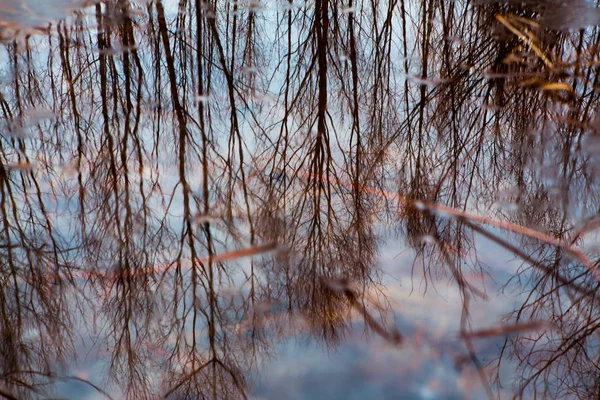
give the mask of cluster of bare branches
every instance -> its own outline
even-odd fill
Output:
[[[459,335],[491,398],[504,382],[499,366],[515,361],[521,378],[515,385],[518,395],[598,397],[598,258],[582,247],[598,226],[598,72],[598,28],[558,31],[553,9],[531,4],[434,0],[281,2],[274,5],[248,1],[182,0],[178,2],[106,0],[75,13],[69,20],[50,25],[47,35],[18,38],[3,45],[2,54],[9,61],[0,71],[5,82],[0,91],[0,333],[1,396],[17,398],[45,394],[58,379],[80,379],[69,374],[77,334],[93,336],[97,348],[107,349],[109,380],[128,398],[246,398],[249,385],[247,378],[279,342],[301,329],[329,346],[336,346],[350,329],[353,315],[361,316],[366,329],[401,347],[402,337],[388,317],[389,306],[377,267],[379,246],[393,229],[417,255],[412,272],[427,284],[446,276],[458,286],[463,304]],[[479,261],[474,243],[481,236],[523,260],[523,267],[506,286],[529,294],[521,307],[505,317],[502,327],[474,332],[469,329],[471,300],[488,298],[483,289],[465,278],[467,272],[489,272]],[[510,334],[498,359],[486,367],[479,361],[472,340]]]

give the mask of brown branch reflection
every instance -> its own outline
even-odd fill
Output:
[[[69,19],[41,27],[23,22],[23,13],[0,5],[1,74],[0,101],[0,397],[13,398],[51,396],[57,382],[76,381],[113,398],[250,398],[256,376],[281,346],[303,335],[332,349],[357,330],[387,341],[400,353],[413,333],[397,326],[393,289],[381,264],[382,248],[400,243],[415,259],[402,270],[415,279],[422,278],[429,296],[443,278],[451,282],[460,304],[455,333],[432,345],[473,366],[488,397],[505,396],[505,364],[517,370],[516,396],[598,398],[598,253],[592,246],[598,226],[598,27],[577,21],[577,30],[567,30],[545,2],[348,1],[317,0],[306,4],[205,1],[151,1],[103,0],[78,9]],[[481,241],[523,261],[522,267],[502,286],[523,301],[496,323],[482,328],[473,307],[498,297],[482,278],[501,269],[479,254]],[[73,373],[83,346],[107,367],[102,383]],[[480,357],[481,343],[494,343],[503,337],[501,352],[487,365]],[[584,2],[576,5],[590,14],[599,10]]]

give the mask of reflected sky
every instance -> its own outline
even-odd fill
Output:
[[[401,0],[397,2],[316,0],[312,2],[130,1],[3,2],[0,11],[0,395],[9,398],[167,398],[171,399],[382,398],[589,398],[598,397],[598,226],[598,25],[596,5],[582,1],[558,14],[555,2]]]

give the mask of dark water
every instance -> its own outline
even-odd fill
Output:
[[[7,398],[331,399],[598,398],[600,391],[599,239],[596,231],[600,225],[599,8],[591,1],[316,1],[8,1],[0,2],[0,396]]]

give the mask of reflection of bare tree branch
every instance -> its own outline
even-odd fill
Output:
[[[171,398],[247,398],[250,376],[275,345],[301,328],[332,347],[344,338],[353,315],[359,313],[366,329],[397,345],[402,338],[387,316],[388,304],[376,304],[372,296],[386,297],[376,265],[383,231],[390,227],[401,233],[422,263],[426,285],[439,275],[452,279],[463,303],[460,336],[489,396],[489,377],[471,341],[508,334],[497,368],[511,355],[522,374],[518,395],[598,397],[598,263],[585,244],[597,229],[599,160],[594,150],[599,93],[597,67],[598,28],[560,33],[543,24],[548,6],[499,2],[390,1],[351,1],[343,7],[328,0],[318,0],[300,8],[290,1],[281,12],[262,11],[253,4],[182,0],[172,15],[168,2],[156,1],[142,7],[125,0],[102,1],[50,29],[48,38],[28,38],[5,45],[7,80],[0,97],[0,282],[0,363],[4,368],[2,397],[36,396],[63,376],[54,372],[71,358],[74,332],[89,329],[108,350],[109,375],[127,397],[154,397],[159,390]],[[528,293],[522,305],[498,327],[470,331],[471,299],[490,295],[467,280],[468,267],[483,272],[474,245],[481,236],[525,262],[510,283]],[[35,119],[36,108],[43,107],[53,116]],[[547,321],[555,329],[543,331],[536,321]],[[512,212],[491,205],[514,205]]]

